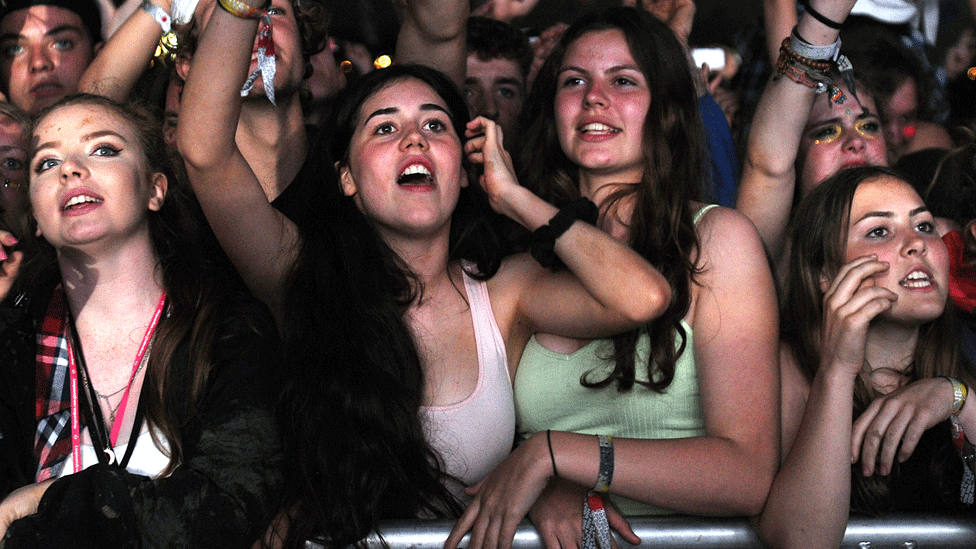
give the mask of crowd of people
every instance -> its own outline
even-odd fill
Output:
[[[851,513],[974,512],[976,406],[966,400],[976,381],[976,128],[976,0],[767,0],[754,38],[700,43],[694,0],[651,0],[550,13],[545,30],[527,26],[537,1],[401,0],[391,67],[367,38],[335,35],[346,5],[320,0],[2,0],[0,9],[0,342],[0,547],[302,547],[312,538],[332,549],[358,545],[387,519],[454,519],[444,548],[505,549],[527,516],[549,549],[608,545],[610,533],[639,544],[628,517],[667,514],[750,517],[758,537],[772,548],[838,548]],[[750,75],[764,73],[762,93],[750,95]]]

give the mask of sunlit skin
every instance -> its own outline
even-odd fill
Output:
[[[640,181],[643,173],[643,152],[642,141],[644,122],[651,100],[651,91],[642,72],[630,51],[623,32],[618,29],[587,32],[574,41],[567,49],[557,77],[557,90],[555,99],[556,131],[562,150],[572,162],[580,167],[580,187],[599,186],[601,181],[609,183],[634,183]]]
[[[887,166],[887,159],[883,130],[873,98],[863,91],[859,93],[860,105],[845,87],[841,86],[846,98],[843,104],[828,105],[827,94],[818,95],[816,99],[802,137],[797,162],[801,196],[805,195],[817,185],[843,168],[855,166]]]
[[[483,116],[497,122],[502,129],[506,140],[506,145],[510,144],[516,132],[516,127],[525,97],[525,80],[517,61],[504,58],[498,58],[483,60],[473,53],[467,56],[467,68],[464,92],[472,116]]]
[[[166,178],[160,174],[148,174],[144,157],[135,134],[121,117],[100,107],[73,105],[58,109],[41,120],[32,137],[35,150],[30,160],[30,200],[40,234],[57,249],[68,248],[83,250],[89,247],[112,247],[140,232],[149,232],[145,218],[150,210],[159,210],[166,190]]]
[[[2,228],[20,236],[24,235],[27,229],[27,167],[26,138],[23,127],[15,120],[7,116],[0,115],[0,219],[2,219]]]
[[[888,264],[888,268],[874,276],[870,281],[895,293],[898,297],[890,310],[883,314],[882,318],[916,325],[933,320],[943,313],[947,296],[949,263],[948,252],[936,229],[933,217],[912,187],[901,179],[885,176],[864,182],[857,188],[852,203],[848,229],[845,263],[874,254],[878,261]]]
[[[374,94],[361,106],[350,148],[348,165],[339,165],[342,190],[346,195],[353,196],[358,206],[389,242],[400,235],[419,236],[438,234],[449,227],[451,215],[457,203],[461,186],[467,184],[466,174],[461,166],[462,153],[461,142],[451,122],[446,104],[432,88],[419,80],[408,79],[394,82]],[[404,177],[404,173],[419,170],[429,171],[429,178],[419,175]]]
[[[93,58],[94,53],[93,44],[87,33],[80,17],[68,9],[45,5],[40,5],[14,11],[4,17],[0,23],[0,84],[7,93],[11,102],[32,114],[77,90],[79,80]]]

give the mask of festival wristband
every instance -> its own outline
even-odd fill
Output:
[[[155,4],[149,0],[144,0],[140,6],[140,8],[151,16],[157,23],[161,27],[163,34],[169,33],[172,29],[171,25],[172,21],[170,14],[166,12],[163,8]]]

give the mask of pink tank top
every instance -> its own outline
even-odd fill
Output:
[[[464,282],[473,322],[479,362],[478,380],[474,391],[462,401],[444,406],[425,406],[421,408],[427,440],[444,461],[445,471],[468,487],[486,476],[509,454],[513,446],[515,427],[514,401],[511,381],[509,377],[505,347],[491,307],[486,283],[472,278],[465,274]],[[447,486],[464,503],[471,499],[463,494],[463,487],[451,481]]]

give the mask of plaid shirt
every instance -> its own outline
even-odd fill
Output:
[[[36,368],[36,416],[38,421],[35,436],[34,453],[39,463],[36,478],[37,482],[60,476],[65,462],[71,451],[69,366],[65,330],[66,309],[63,289],[59,285],[55,290],[37,335]]]

